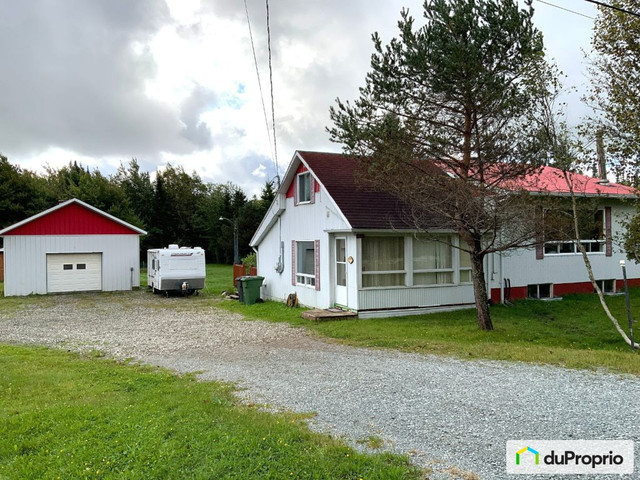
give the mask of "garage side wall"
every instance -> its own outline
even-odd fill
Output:
[[[47,293],[47,254],[66,253],[102,253],[102,291],[129,290],[140,285],[139,258],[139,235],[90,235],[68,236],[14,236],[8,235],[4,237],[5,255],[5,296],[18,296]]]

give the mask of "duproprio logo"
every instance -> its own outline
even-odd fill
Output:
[[[535,465],[539,465],[539,452],[535,450],[528,446],[527,446],[516,452],[516,465],[520,465],[520,455],[528,451],[534,455],[535,455]]]
[[[634,472],[634,442],[630,440],[536,440],[507,440],[506,459],[506,465],[507,473],[524,474],[588,474],[592,475],[609,473],[622,474],[630,474]]]

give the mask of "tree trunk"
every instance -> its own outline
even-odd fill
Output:
[[[620,325],[617,319],[610,310],[605,300],[604,295],[597,282],[588,256],[586,251],[580,242],[580,235],[577,210],[577,200],[573,188],[573,184],[566,171],[563,172],[565,179],[570,191],[572,206],[574,233],[575,240],[582,256],[585,267],[586,267],[589,279],[598,297],[602,307],[605,313],[625,342],[634,349],[640,349],[640,344],[632,342]]]
[[[477,318],[479,329],[489,331],[493,330],[493,326],[490,314],[483,263],[484,255],[477,255],[474,251],[471,255],[472,273],[476,310],[477,308]]]

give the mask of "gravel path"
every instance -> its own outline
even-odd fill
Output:
[[[47,301],[46,309],[35,304],[16,312],[0,314],[0,341],[38,344],[73,349],[98,348],[118,358],[134,357],[142,361],[184,372],[200,370],[202,378],[233,381],[245,389],[238,394],[250,401],[303,412],[317,412],[311,427],[346,438],[351,443],[372,435],[384,439],[389,449],[410,455],[417,464],[433,468],[433,479],[505,479],[505,443],[510,439],[633,439],[639,450],[640,384],[638,378],[504,362],[456,360],[438,357],[349,347],[320,341],[304,330],[281,324],[244,321],[238,316],[205,306],[201,300],[195,309],[188,299],[161,299],[140,294],[130,301],[111,295],[59,296]]]

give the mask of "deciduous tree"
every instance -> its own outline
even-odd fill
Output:
[[[593,54],[589,70],[592,77],[590,94],[587,98],[595,108],[596,116],[588,127],[592,130],[599,130],[603,131],[607,149],[608,161],[614,168],[619,181],[626,180],[640,187],[639,169],[640,165],[640,18],[625,12],[609,8],[599,7],[599,13],[595,21],[592,40]],[[610,0],[610,4],[640,15],[640,4],[635,0]]]

